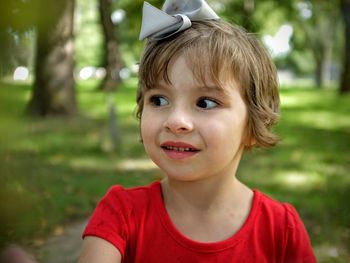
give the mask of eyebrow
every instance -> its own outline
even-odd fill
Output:
[[[199,86],[195,86],[197,87],[195,88],[202,89],[209,91],[217,91],[221,93],[222,92],[224,92],[224,89],[215,85],[197,85]]]
[[[193,87],[197,89],[198,90],[203,90],[209,92],[213,92],[221,94],[225,94],[227,93],[225,89],[216,85],[194,85]],[[151,89],[168,89],[172,86],[170,85],[165,84],[161,83],[158,83],[158,85]]]
[[[224,88],[220,87],[216,85],[201,85],[197,86],[196,84],[196,88],[199,90],[203,90],[204,92],[208,92],[217,94],[219,96],[226,96],[227,94],[227,90]]]

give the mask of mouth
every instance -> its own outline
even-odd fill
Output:
[[[194,148],[186,147],[185,148],[172,146],[160,146],[165,150],[173,151],[182,152],[197,152],[198,150]]]
[[[167,155],[169,157],[172,159],[182,159],[190,157],[199,152],[199,149],[192,145],[186,143],[180,142],[166,142],[161,144],[161,147]]]
[[[190,144],[182,142],[175,142],[169,141],[161,144],[161,148],[162,148],[165,150],[175,151],[182,152],[196,152],[200,150],[196,148],[196,147]]]

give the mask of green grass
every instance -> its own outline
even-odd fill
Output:
[[[160,172],[149,163],[139,140],[138,123],[133,114],[135,106],[134,101],[136,82],[133,78],[121,87],[117,93],[108,95],[95,91],[96,82],[79,83],[77,88],[80,115],[70,119],[26,119],[22,114],[29,96],[30,87],[26,85],[0,84],[0,199],[0,244],[16,242],[31,246],[49,235],[59,226],[87,217],[111,184],[122,184],[126,186],[142,185],[160,177]],[[296,207],[307,227],[320,262],[350,262],[350,178],[348,172],[350,168],[350,96],[338,96],[334,90],[319,90],[307,88],[286,88],[281,91],[282,106],[282,117],[276,129],[281,138],[281,143],[276,148],[265,150],[254,150],[244,155],[238,174],[239,178],[253,188],[257,188],[279,200],[291,203]],[[113,147],[109,132],[107,101],[112,101],[116,106],[122,138],[117,147]]]
[[[56,118],[52,119],[30,119],[23,116],[25,105],[29,95],[29,87],[24,85],[14,85],[4,84],[0,86],[2,93],[1,101],[10,101],[17,106],[11,108],[5,107],[0,108],[1,125],[0,132],[3,147],[0,151],[0,164],[1,174],[0,195],[1,201],[0,208],[2,212],[0,224],[0,244],[12,242],[19,242],[28,245],[39,243],[41,239],[54,231],[56,227],[77,219],[81,219],[89,215],[99,199],[112,184],[122,184],[126,186],[131,186],[148,183],[158,176],[157,172],[152,169],[146,169],[142,166],[131,169],[125,168],[125,162],[131,158],[144,159],[145,155],[142,144],[138,140],[138,122],[132,115],[135,89],[129,88],[134,83],[129,83],[116,94],[106,95],[95,91],[95,83],[88,82],[78,86],[78,98],[80,109],[80,115],[69,119]],[[113,100],[120,115],[120,123],[123,139],[114,150],[109,132],[107,100]]]

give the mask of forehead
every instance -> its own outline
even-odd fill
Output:
[[[219,85],[217,82],[216,84],[207,72],[205,78],[201,79],[195,78],[195,75],[193,73],[193,68],[190,67],[187,59],[183,56],[180,56],[170,63],[168,69],[168,80],[161,79],[150,89],[161,89],[179,91],[184,94],[202,93],[220,96],[226,96],[230,94],[230,89],[234,89],[238,86],[234,83],[229,83],[225,82],[224,85]]]
[[[200,63],[194,61],[192,57],[188,57],[186,54],[182,54],[176,57],[171,60],[167,69],[167,75],[169,78],[170,82],[174,84],[173,82],[187,83],[199,86],[200,85],[205,87],[208,86],[214,86],[213,79],[211,75],[209,64],[206,59]]]
[[[226,93],[227,89],[233,86],[237,87],[237,82],[233,75],[234,74],[228,74],[225,70],[221,70],[217,72],[211,66],[212,64],[206,56],[201,56],[201,58],[196,59],[192,52],[186,52],[178,56],[173,58],[169,64],[167,70],[166,79],[164,78],[159,79],[158,83],[164,86],[171,86],[178,85],[191,86],[206,92]]]

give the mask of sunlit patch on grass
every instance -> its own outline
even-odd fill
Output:
[[[288,188],[295,188],[302,189],[319,188],[326,185],[326,178],[320,174],[316,172],[298,171],[289,171],[285,172],[282,172],[276,175],[276,182]]]
[[[159,168],[150,160],[148,159],[126,159],[120,161],[117,166],[118,170],[129,171],[133,171],[138,170],[136,171],[141,171],[157,169]]]
[[[291,106],[299,105],[300,101],[299,98],[298,98],[294,96],[288,96],[280,94],[282,95],[280,95],[281,103],[284,106],[290,107]]]
[[[70,160],[70,166],[75,169],[93,170],[104,171],[124,171],[122,172],[131,171],[148,171],[158,169],[156,165],[152,161],[148,159],[119,159],[115,161],[105,159],[89,158],[85,157],[83,158],[74,158]]]
[[[316,128],[328,130],[337,130],[343,128],[350,127],[350,119],[349,115],[341,114],[336,114],[332,112],[320,111],[305,111],[307,112],[299,113],[298,115],[298,119],[300,123]]]
[[[312,105],[318,102],[319,98],[318,96],[315,96],[315,93],[308,90],[304,91],[298,91],[298,95],[300,96],[295,96],[295,94],[283,93],[283,91],[280,95],[281,103],[283,107],[288,107],[286,108],[294,107],[298,107]]]
[[[101,158],[91,157],[83,156],[85,157],[80,157],[70,158],[69,163],[70,166],[75,169],[94,170],[102,171],[106,171],[115,169],[115,164],[111,161],[106,158]]]

